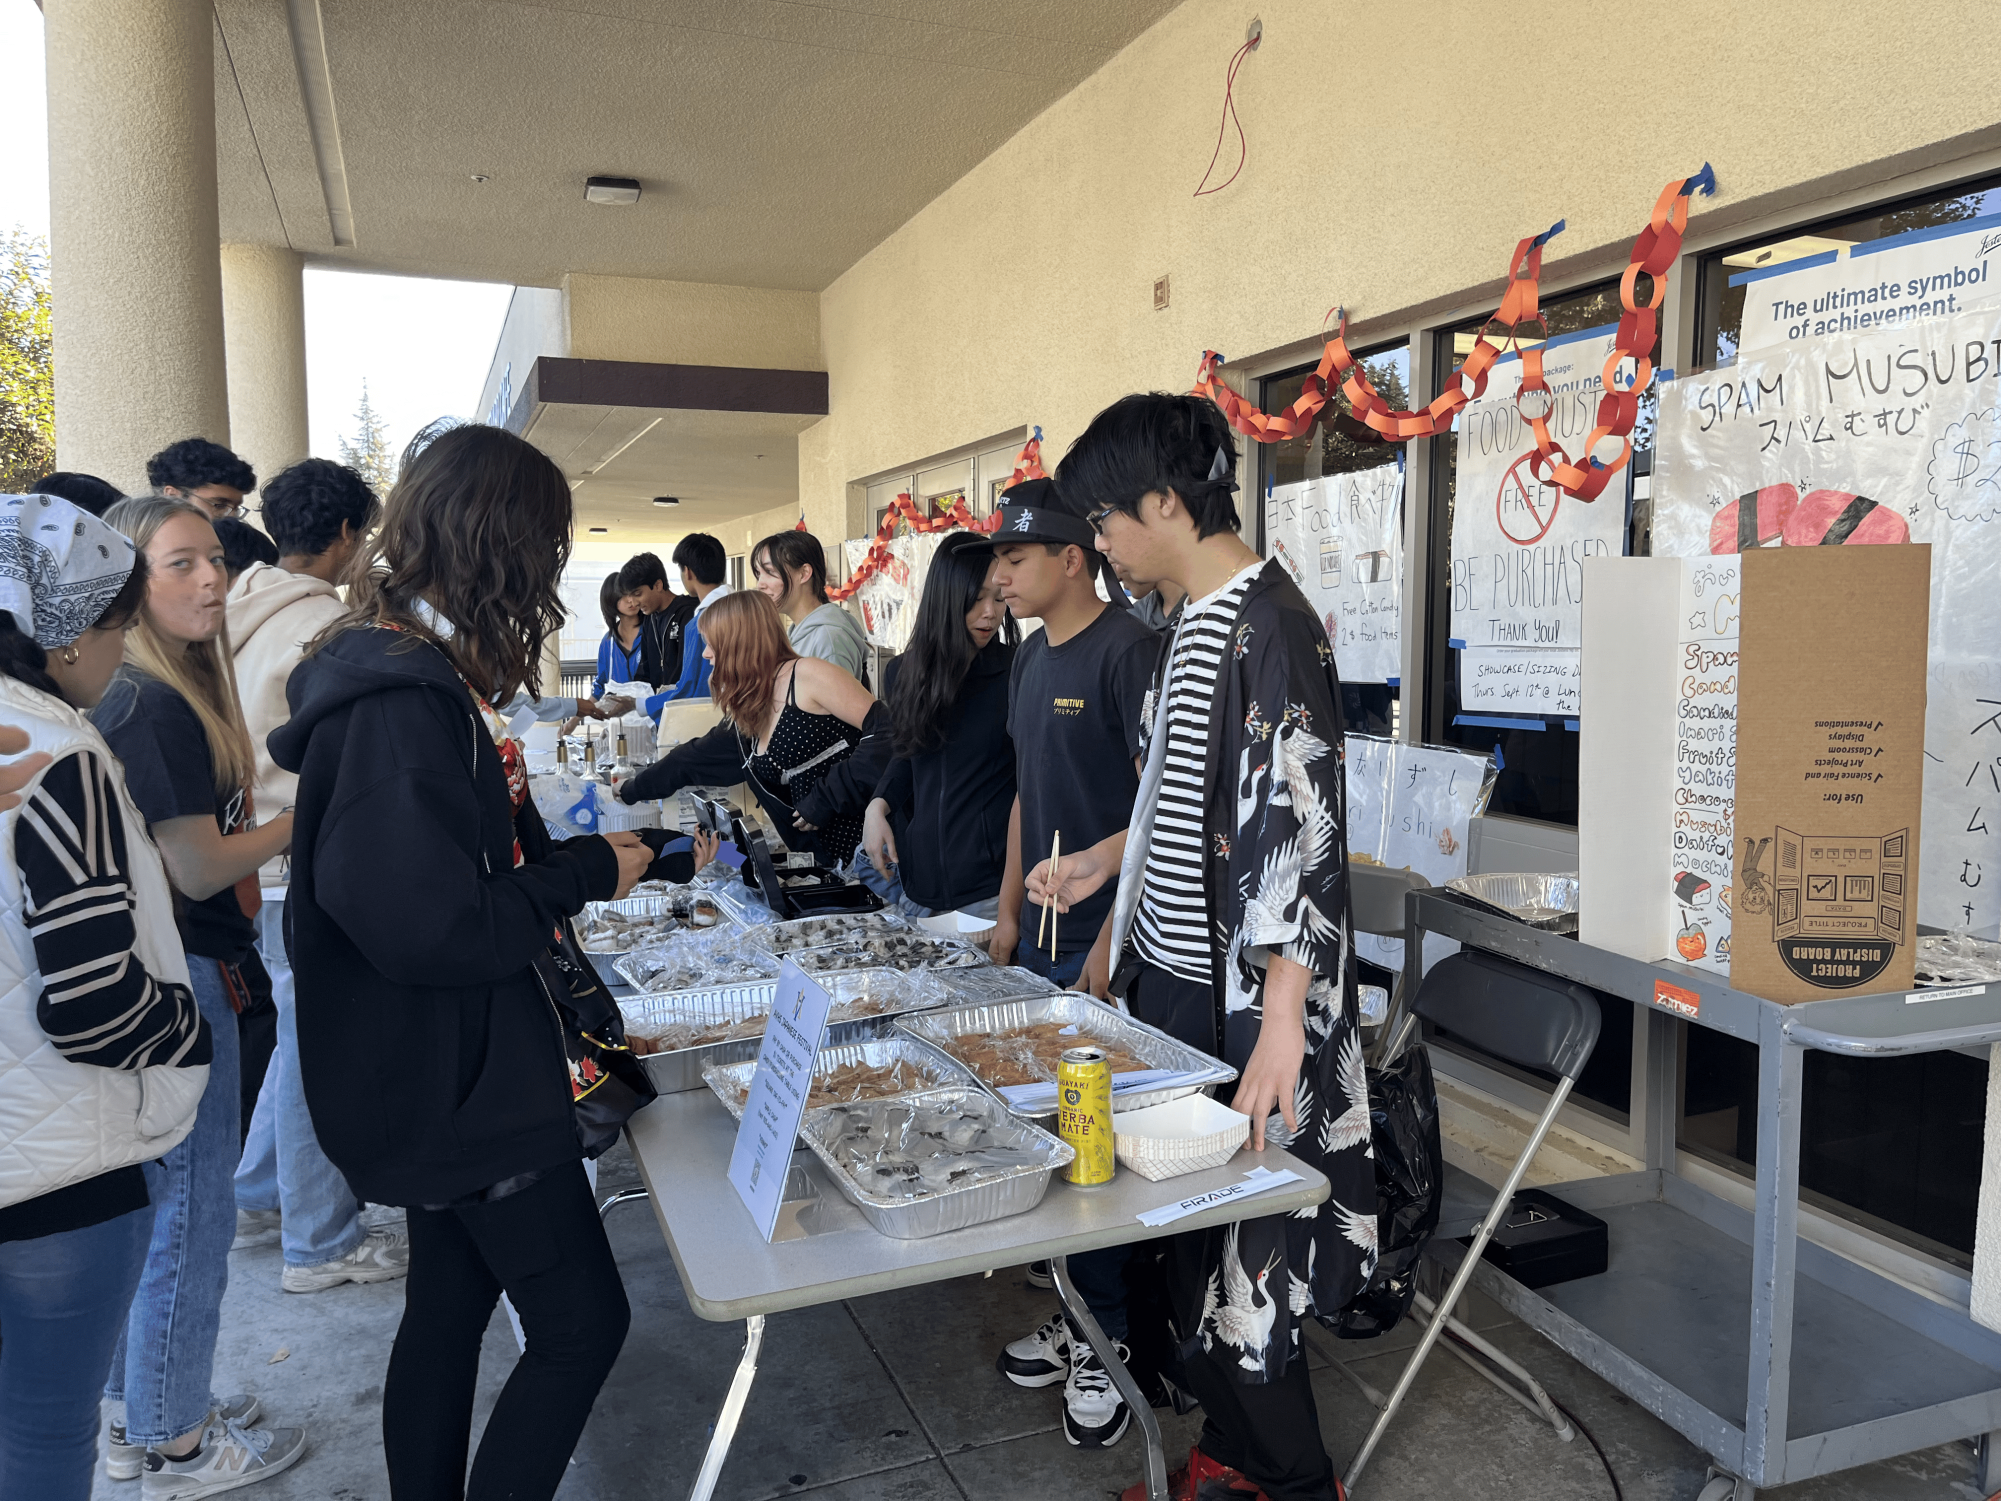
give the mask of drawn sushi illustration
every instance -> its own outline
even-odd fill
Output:
[[[1869,498],[1842,491],[1827,489],[1811,491],[1801,499],[1783,528],[1783,544],[1790,547],[1841,545],[1899,544],[1909,542],[1909,526],[1902,516]]]
[[[1710,531],[1710,551],[1712,555],[1730,555],[1768,545],[1778,545],[1787,524],[1800,503],[1798,493],[1792,485],[1771,485],[1740,496],[1719,510],[1712,519]]]
[[[1710,882],[1690,872],[1682,871],[1676,874],[1674,888],[1677,899],[1690,908],[1708,907],[1712,899],[1712,890]]]
[[[1353,574],[1356,582],[1363,584],[1379,583],[1388,579],[1390,574],[1390,553],[1385,550],[1372,550],[1356,554],[1353,560]]]

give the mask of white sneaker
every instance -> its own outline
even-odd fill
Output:
[[[997,1362],[998,1369],[1012,1384],[1031,1389],[1044,1387],[1066,1378],[1070,1368],[1071,1335],[1061,1309],[1033,1333],[1006,1346]]]
[[[304,1454],[305,1432],[298,1428],[256,1429],[217,1419],[204,1432],[201,1449],[186,1459],[169,1459],[156,1450],[147,1451],[141,1495],[144,1501],[187,1501],[239,1488],[273,1477],[295,1463]]]
[[[109,1441],[106,1468],[107,1478],[116,1481],[139,1479],[144,1469],[145,1446],[127,1442],[125,1424],[114,1421],[109,1427]],[[247,1425],[252,1424],[262,1411],[260,1400],[253,1394],[238,1394],[223,1398],[211,1397],[215,1419]]]
[[[1071,1364],[1064,1391],[1063,1429],[1066,1440],[1074,1447],[1108,1448],[1116,1444],[1130,1425],[1131,1413],[1094,1349],[1081,1339],[1071,1344]],[[1117,1356],[1122,1362],[1128,1358],[1126,1345],[1116,1344]]]
[[[307,1293],[323,1290],[345,1283],[373,1283],[401,1278],[407,1275],[410,1253],[407,1231],[378,1228],[369,1230],[362,1241],[345,1256],[312,1266],[285,1265],[280,1282],[286,1293]]]
[[[245,1210],[239,1209],[237,1213],[236,1232],[230,1248],[232,1251],[278,1243],[281,1232],[281,1210]]]

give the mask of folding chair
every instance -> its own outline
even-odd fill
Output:
[[[1421,972],[1421,965],[1412,965],[1406,898],[1410,892],[1430,889],[1432,884],[1423,874],[1406,869],[1351,862],[1348,868],[1353,932],[1406,940],[1406,961],[1403,974],[1393,978],[1386,1015],[1371,1053],[1371,1062],[1381,1064],[1400,1053],[1403,1040],[1398,1022],[1408,976]]]
[[[1415,1016],[1446,1029],[1474,1046],[1525,1068],[1557,1073],[1558,1084],[1471,1243],[1446,1293],[1441,1297],[1395,1387],[1343,1480],[1350,1493],[1456,1308],[1488,1244],[1510,1208],[1513,1198],[1596,1045],[1602,1021],[1596,993],[1550,974],[1476,950],[1466,950],[1440,961],[1421,982],[1411,1006]]]

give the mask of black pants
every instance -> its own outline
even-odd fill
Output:
[[[549,1501],[629,1328],[630,1308],[580,1161],[552,1170],[530,1187],[498,1201],[451,1210],[408,1210],[411,1255],[404,1315],[396,1338],[383,1391],[384,1447],[393,1501]],[[492,1411],[468,1482],[466,1462],[481,1341],[503,1290],[521,1318],[527,1344]]]

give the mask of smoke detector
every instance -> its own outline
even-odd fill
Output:
[[[640,199],[641,185],[637,179],[603,176],[592,176],[587,179],[585,197],[588,203],[607,205],[632,205]]]
[[[678,506],[681,502],[679,497],[671,496],[655,496],[652,503],[657,506]]]

